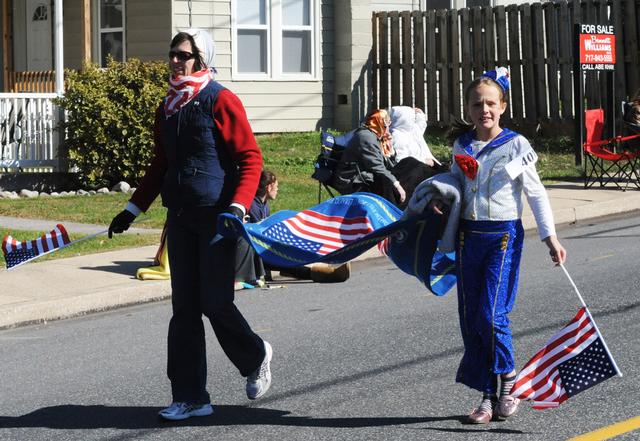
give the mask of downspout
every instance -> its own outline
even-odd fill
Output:
[[[63,0],[55,0],[54,7],[54,45],[55,91],[58,96],[64,95],[64,80],[63,35]],[[57,172],[68,172],[68,153],[65,148],[64,144],[65,138],[65,130],[57,130],[58,134],[58,143],[56,151],[56,155],[58,160]],[[65,117],[63,109],[59,107],[58,112],[58,121],[64,121]]]
[[[64,70],[63,47],[63,0],[55,0],[54,11],[55,11],[54,18],[54,47],[55,51],[54,58],[55,80],[55,90],[58,95],[62,95],[64,92]]]

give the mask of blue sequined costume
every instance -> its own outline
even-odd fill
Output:
[[[460,324],[465,350],[457,372],[456,380],[472,388],[489,394],[497,392],[497,375],[511,373],[515,367],[511,333],[508,315],[513,308],[516,296],[520,261],[524,235],[521,219],[524,192],[536,218],[541,240],[555,233],[551,211],[546,193],[532,164],[522,168],[517,177],[511,177],[504,166],[522,157],[532,149],[526,138],[506,129],[489,143],[482,143],[474,139],[473,131],[462,136],[456,142],[453,150],[454,158],[466,167],[474,159],[477,164],[477,174],[464,170],[455,162],[452,167],[452,171],[462,185],[462,209],[457,247],[457,278]]]

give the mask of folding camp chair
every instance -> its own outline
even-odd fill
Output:
[[[314,165],[314,171],[311,177],[319,182],[318,197],[318,202],[321,202],[322,196],[322,188],[323,186],[332,198],[336,190],[332,188],[332,184],[335,170],[344,150],[353,136],[355,131],[351,131],[339,136],[335,136],[325,131],[321,131],[321,139],[320,152]],[[359,175],[360,171],[356,164],[354,164]]]
[[[585,154],[585,188],[589,188],[598,182],[602,188],[609,183],[614,183],[618,189],[626,190],[631,181],[639,188],[638,171],[640,151],[635,152],[625,151],[616,153],[614,148],[640,135],[634,135],[626,137],[620,136],[603,140],[602,136],[604,124],[604,109],[587,109],[585,113],[586,139],[583,145],[583,150]],[[625,183],[624,187],[620,186],[621,182]]]

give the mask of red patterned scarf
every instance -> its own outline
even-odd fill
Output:
[[[188,103],[203,89],[208,85],[209,81],[213,80],[213,74],[207,67],[189,76],[171,76],[169,80],[170,86],[167,93],[164,104],[165,115],[167,119],[180,110],[179,109]]]

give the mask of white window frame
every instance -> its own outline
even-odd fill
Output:
[[[310,26],[293,26],[289,25],[283,26],[282,21],[282,0],[265,0],[266,24],[262,25],[242,25],[237,22],[237,0],[231,0],[232,54],[232,81],[318,81],[319,77],[320,55],[320,0],[310,0]],[[266,30],[267,36],[266,53],[266,73],[253,73],[239,72],[237,58],[239,54],[238,49],[238,31],[243,29],[256,30]],[[311,44],[310,65],[310,73],[295,73],[283,72],[282,60],[283,31],[310,31]]]
[[[126,39],[126,0],[122,0],[122,26],[113,28],[101,28],[101,4],[102,0],[95,0],[93,10],[95,19],[93,20],[95,57],[94,58],[100,66],[102,63],[102,55],[101,38],[104,33],[122,32],[123,54],[123,61],[127,60],[126,46],[127,48]]]

